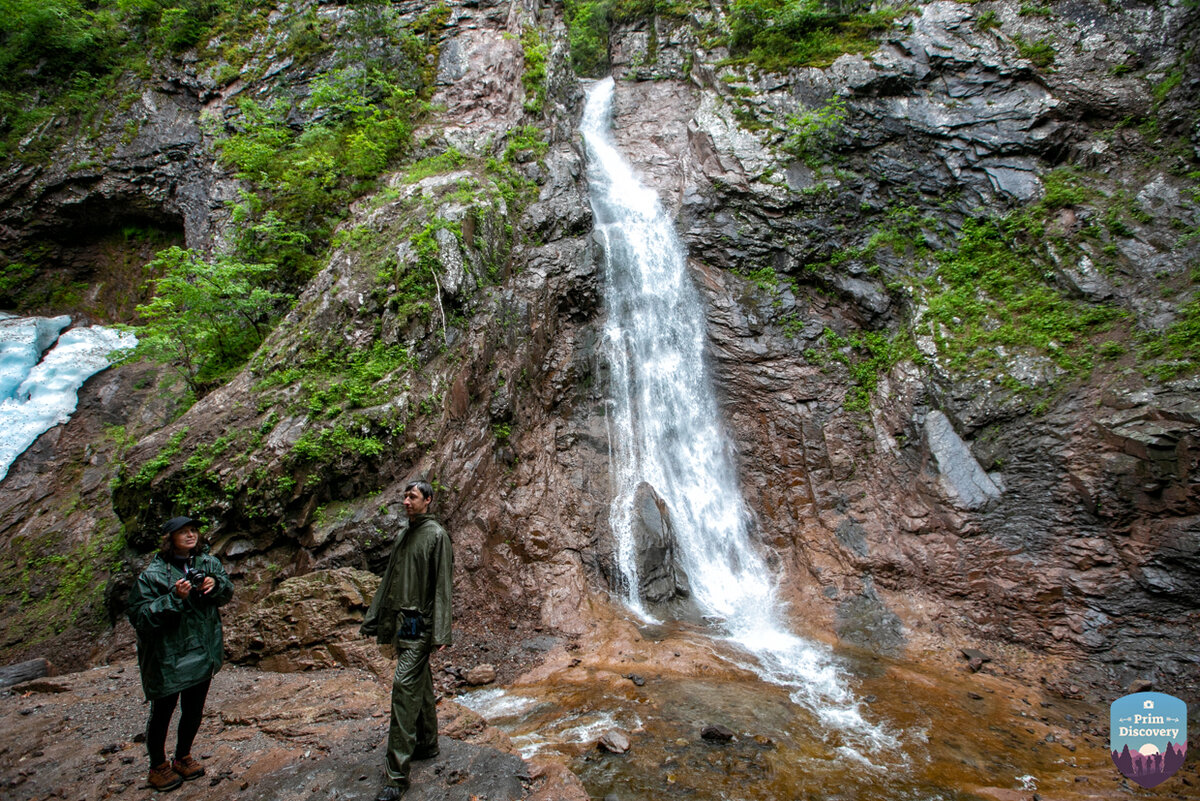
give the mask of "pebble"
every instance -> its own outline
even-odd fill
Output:
[[[605,733],[598,742],[598,747],[602,750],[615,754],[624,754],[630,749],[631,745],[629,738],[622,732],[614,730]]]
[[[728,742],[734,738],[734,732],[726,727],[718,724],[709,724],[704,727],[701,732],[701,736],[704,740],[723,742]]]

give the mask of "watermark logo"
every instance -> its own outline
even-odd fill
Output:
[[[1187,705],[1180,699],[1167,694],[1155,692],[1143,692],[1127,695],[1114,701],[1110,708],[1110,745],[1112,757],[1119,771],[1129,779],[1146,788],[1154,787],[1171,777],[1185,762],[1187,743]]]

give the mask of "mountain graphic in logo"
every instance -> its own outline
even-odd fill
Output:
[[[1124,776],[1146,788],[1154,787],[1171,777],[1185,763],[1187,747],[1187,706],[1181,699],[1163,693],[1144,692],[1127,695],[1114,701],[1110,708],[1110,745],[1113,761]]]

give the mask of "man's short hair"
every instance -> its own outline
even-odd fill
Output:
[[[423,498],[428,499],[432,499],[434,495],[434,491],[430,483],[424,480],[412,480],[404,488],[405,493],[414,488],[415,488],[421,493]]]

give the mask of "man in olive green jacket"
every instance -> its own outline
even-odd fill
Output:
[[[453,554],[448,534],[429,512],[434,490],[426,481],[413,481],[405,489],[404,503],[409,526],[395,540],[385,572],[360,630],[363,635],[376,637],[380,643],[396,645],[397,661],[393,682],[385,783],[375,801],[396,801],[408,786],[410,762],[438,755],[437,720],[429,658],[434,646],[440,650],[451,643],[451,610]]]

